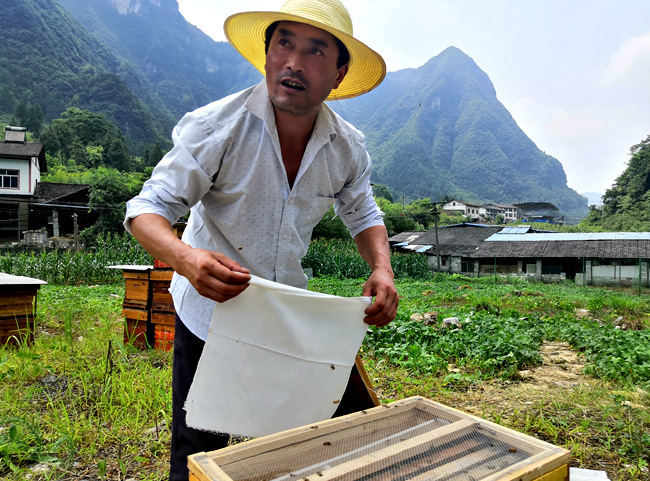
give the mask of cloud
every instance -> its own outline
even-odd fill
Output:
[[[645,34],[634,38],[629,39],[622,43],[617,52],[610,58],[609,63],[604,71],[599,83],[604,86],[610,86],[618,84],[627,84],[631,86],[646,88],[650,87],[650,33]]]
[[[550,123],[549,129],[552,134],[561,137],[567,137],[575,139],[589,139],[601,133],[605,130],[605,125],[599,120],[592,116],[580,115],[575,115],[563,109],[559,109],[556,113]]]

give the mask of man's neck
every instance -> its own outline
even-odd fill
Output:
[[[312,115],[304,116],[296,116],[289,113],[280,111],[274,107],[276,126],[278,133],[283,160],[289,184],[292,187],[298,172],[300,164],[311,136],[317,115],[317,112]]]

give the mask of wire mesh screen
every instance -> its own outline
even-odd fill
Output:
[[[293,481],[297,480],[378,481],[460,481],[533,480],[548,472],[565,467],[568,476],[569,452],[565,450],[419,397],[415,397],[312,425],[257,439],[209,453],[203,453],[190,457],[190,471],[199,478],[220,481]]]

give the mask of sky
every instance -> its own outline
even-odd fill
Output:
[[[351,15],[356,37],[384,57],[389,71],[420,67],[448,47],[455,46],[471,57],[490,78],[500,101],[509,111],[519,126],[538,147],[561,162],[567,175],[568,185],[579,193],[592,192],[603,194],[626,168],[630,147],[643,141],[650,133],[650,0],[343,0]],[[223,22],[230,15],[241,11],[274,10],[280,7],[282,0],[242,0],[237,2],[218,0],[178,0],[180,12],[188,22],[195,25],[216,41],[225,41]]]

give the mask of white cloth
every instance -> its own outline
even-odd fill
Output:
[[[325,105],[321,106],[293,186],[289,185],[283,162],[273,108],[269,100],[266,81],[259,85],[210,104],[184,116],[173,131],[174,147],[158,164],[139,195],[127,203],[125,226],[128,231],[130,219],[144,213],[160,214],[173,224],[191,208],[191,215],[182,240],[189,245],[222,253],[249,269],[256,276],[296,287],[307,287],[307,279],[301,267],[301,260],[306,254],[314,227],[332,205],[353,236],[371,226],[383,225],[382,214],[373,198],[370,183],[371,165],[363,134],[342,119]],[[203,340],[207,338],[210,318],[215,302],[199,295],[186,278],[174,275],[170,289],[176,311],[190,331]]]
[[[207,340],[185,405],[188,426],[202,430],[258,437],[330,418],[334,413],[345,390],[355,358],[368,327],[363,321],[365,309],[372,303],[369,297],[346,298],[308,291],[261,279],[253,276],[249,287],[240,295],[215,307]]]

